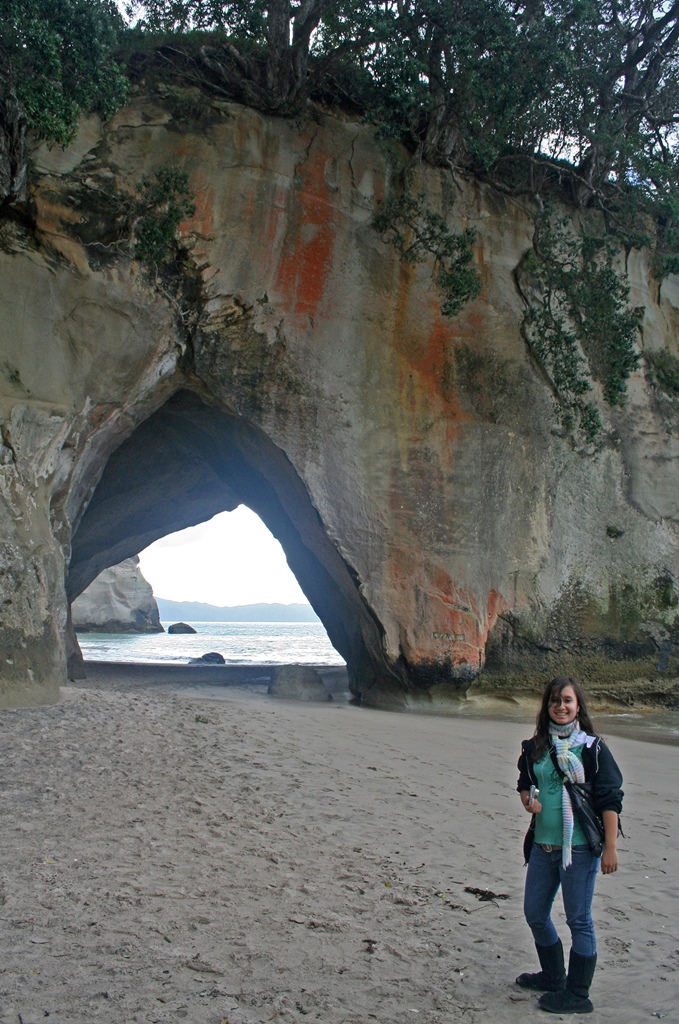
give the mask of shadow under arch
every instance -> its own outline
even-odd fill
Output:
[[[135,429],[134,433],[112,454],[73,538],[70,566],[66,584],[69,606],[102,570],[140,552],[155,540],[245,504],[255,512],[281,544],[292,572],[323,624],[334,647],[346,661],[352,693],[365,699],[373,688],[382,692],[406,689],[393,668],[387,664],[383,651],[383,630],[360,592],[358,579],[329,538],[305,486],[286,454],[256,425],[207,404],[190,391],[182,389]],[[69,669],[82,659],[73,634],[70,641],[77,653],[69,659]]]

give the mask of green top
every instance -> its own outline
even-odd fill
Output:
[[[542,844],[550,844],[559,847],[563,845],[562,783],[554,765],[548,748],[540,760],[534,764],[533,768],[538,781],[539,794],[538,799],[542,806],[542,810],[536,817],[535,842]],[[576,818],[574,818],[574,827],[572,841],[572,846],[588,844],[585,835]],[[571,752],[582,762],[582,746],[571,748]]]

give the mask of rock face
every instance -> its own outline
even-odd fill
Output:
[[[188,624],[183,622],[180,622],[169,625],[167,630],[168,634],[194,634],[197,632],[195,628]]]
[[[627,698],[678,701],[679,404],[660,393],[642,368],[632,377],[627,406],[613,411],[602,405],[606,442],[595,451],[555,432],[551,391],[522,338],[523,299],[515,277],[535,233],[531,213],[475,181],[461,181],[453,188],[448,173],[421,166],[415,186],[455,229],[474,227],[483,288],[479,298],[452,320],[443,319],[430,265],[405,265],[372,227],[373,216],[408,155],[375,139],[370,126],[315,113],[304,124],[277,119],[203,96],[201,124],[175,121],[163,92],[138,90],[132,104],[104,126],[90,119],[68,151],[36,150],[32,204],[34,231],[13,222],[1,226],[0,273],[3,331],[0,340],[0,703],[15,704],[54,700],[65,675],[68,607],[102,570],[136,554],[153,540],[246,502],[281,541],[293,571],[348,667],[351,690],[367,704],[404,707],[474,688],[533,687],[558,670],[580,674],[592,689]],[[186,169],[196,198],[196,215],[182,227],[183,259],[168,273],[143,269],[124,247],[115,197],[164,164]],[[679,279],[653,280],[649,253],[632,251],[627,259],[632,305],[644,307],[639,347],[678,355]]]
[[[312,666],[297,665],[280,666],[274,670],[268,690],[268,694],[281,698],[305,701],[327,701],[333,698],[326,690],[319,674]]]
[[[133,557],[104,570],[72,604],[71,610],[73,629],[82,632],[96,631],[109,632],[163,632],[158,610],[151,587],[142,575],[137,557]]]

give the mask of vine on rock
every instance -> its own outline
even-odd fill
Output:
[[[478,295],[481,288],[480,278],[473,264],[473,247],[476,237],[475,229],[468,228],[457,235],[450,231],[441,215],[425,207],[425,193],[414,195],[406,189],[401,195],[388,198],[373,221],[375,227],[396,249],[403,260],[409,264],[421,263],[430,256],[434,258],[434,279],[441,294],[441,311],[444,316],[453,317],[470,301]]]
[[[557,221],[547,211],[537,221],[533,248],[525,258],[517,274],[519,285],[527,305],[523,324],[524,336],[535,357],[549,378],[557,400],[557,417],[564,430],[580,429],[588,443],[594,443],[603,428],[597,407],[585,398],[592,389],[591,378],[600,383],[604,400],[612,407],[624,403],[629,376],[639,365],[640,357],[636,347],[639,311],[630,309],[628,304],[629,288],[615,264],[617,249],[611,237],[575,236],[567,230],[568,220]]]
[[[655,382],[665,394],[673,398],[679,398],[679,359],[666,350],[654,352],[649,352],[646,357]]]
[[[137,183],[133,211],[137,219],[134,230],[135,240],[134,253],[136,258],[145,264],[159,264],[167,261],[174,251],[177,230],[181,222],[195,213],[195,206],[187,172],[163,166],[151,177],[145,176]]]
[[[654,265],[655,275],[660,282],[670,275],[679,273],[679,197],[672,194],[666,194],[656,205],[655,209],[657,229],[657,244]]]

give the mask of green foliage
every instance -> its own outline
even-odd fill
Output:
[[[657,278],[662,281],[667,275],[679,273],[679,195],[675,194],[673,187],[669,187],[664,190],[664,196],[655,199],[653,210],[658,227],[657,240],[657,245],[654,268]],[[675,171],[679,179],[679,165]]]
[[[647,353],[647,359],[656,383],[665,393],[672,397],[679,397],[679,359],[665,350]]]
[[[547,212],[538,220],[533,250],[524,261],[520,274],[527,305],[524,321],[524,334],[535,356],[549,377],[558,400],[558,415],[565,430],[578,426],[589,443],[593,442],[602,428],[598,409],[584,397],[591,391],[590,376],[601,383],[604,400],[613,407],[624,402],[629,375],[640,364],[636,345],[639,316],[627,306],[629,290],[614,265],[615,249],[610,239],[568,234],[567,222],[557,223]]]
[[[79,115],[94,111],[105,118],[110,116],[125,99],[128,81],[113,55],[124,25],[113,0],[3,0],[0,10],[0,95],[14,89],[27,125],[41,137],[64,146],[73,138]]]
[[[189,184],[188,173],[163,166],[151,177],[143,177],[136,187],[137,194],[134,203],[134,213],[138,219],[135,226],[135,257],[146,264],[160,264],[166,262],[174,250],[177,230],[181,222],[194,214],[195,209]]]
[[[198,33],[213,33],[192,59],[203,71],[210,87],[265,110],[286,114],[300,113],[310,96],[363,111],[383,133],[403,140],[430,164],[472,171],[509,193],[546,197],[558,190],[577,205],[601,208],[611,228],[628,244],[641,244],[642,231],[629,225],[650,214],[661,226],[656,270],[660,276],[679,270],[679,170],[676,123],[679,100],[679,3],[662,0],[551,0],[546,5],[529,0],[130,0],[128,11],[140,34],[173,33],[176,45]]]
[[[473,265],[472,247],[476,236],[474,229],[467,229],[459,234],[451,233],[442,216],[424,207],[425,197],[423,192],[415,196],[407,190],[399,196],[395,196],[386,201],[374,221],[374,226],[397,250],[404,261],[411,264],[420,263],[433,256],[434,264],[434,277],[442,297],[441,310],[446,317],[455,316],[465,304],[478,295],[481,285],[478,274]]]
[[[174,35],[174,47],[181,47],[183,36],[209,31],[213,38],[200,47],[197,64],[202,70],[205,81],[220,92],[264,111],[292,116],[302,110],[308,97],[310,84],[308,65],[312,37],[319,24],[321,16],[333,0],[306,0],[292,3],[288,0],[130,0],[127,7],[128,18],[136,20],[135,27],[139,33]]]
[[[128,0],[124,7],[129,21],[135,21],[143,31],[155,33],[172,33],[180,35],[196,31],[212,31],[243,40],[249,40],[264,44],[268,19],[266,7],[276,8],[276,3],[270,5],[260,0],[190,0]]]
[[[323,13],[314,54],[324,71],[351,62],[357,73],[342,84],[356,83],[369,102],[370,115],[397,135],[410,138],[430,162],[469,168],[505,184],[512,191],[540,191],[562,181],[578,203],[595,204],[619,199],[628,186],[644,186],[653,193],[662,177],[671,180],[676,142],[675,124],[679,97],[679,5],[648,0],[551,0],[547,5],[523,0],[337,0]]]
[[[306,109],[309,97],[350,106],[432,165],[476,175],[512,196],[527,195],[547,209],[552,198],[600,210],[610,237],[575,239],[545,216],[537,228],[533,257],[523,265],[534,281],[524,334],[558,396],[561,420],[593,439],[601,428],[598,412],[588,397],[592,377],[600,382],[605,400],[615,406],[624,400],[628,376],[637,364],[635,316],[627,307],[627,284],[615,261],[611,238],[628,247],[656,243],[656,275],[679,272],[679,0],[343,0],[128,0],[128,44],[171,42],[174,55],[184,49],[193,84],[277,114],[296,115]],[[108,117],[125,96],[126,82],[115,57],[122,25],[115,0],[2,0],[0,7],[0,101],[16,93],[24,122],[45,138],[64,144],[72,138],[79,115],[90,110]],[[450,233],[443,219],[408,191],[388,201],[374,222],[408,262],[432,261],[445,315],[452,316],[479,291],[479,278],[472,262],[473,231]],[[171,252],[178,224],[193,209],[187,183],[180,173],[166,169],[140,183],[136,206],[136,255],[151,263],[163,262]],[[198,109],[187,100],[174,99],[175,117],[193,119]],[[0,119],[0,154],[10,135]],[[22,181],[18,158],[12,180]]]
[[[531,154],[555,128],[552,98],[546,96],[545,85],[566,74],[563,64],[564,50],[555,43],[552,19],[539,31],[533,18],[529,30],[520,18],[525,5],[495,0],[410,0],[382,3],[341,0],[324,15],[315,54],[334,69],[338,58],[347,54],[362,73],[363,94],[370,97],[369,115],[383,131],[412,141],[432,163],[474,166],[477,170],[491,168],[500,155],[524,145]]]
[[[554,196],[602,211],[611,230],[629,246],[655,239],[655,231],[642,225],[649,216],[660,225],[656,267],[659,277],[679,271],[679,151],[676,124],[679,105],[679,2],[673,0],[469,0],[130,0],[129,13],[141,34],[174,33],[175,46],[201,32],[213,35],[191,55],[193,73],[199,67],[209,87],[260,109],[288,115],[303,111],[309,97],[349,106],[376,123],[379,132],[402,140],[433,165],[472,172],[510,195]]]

